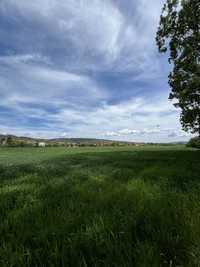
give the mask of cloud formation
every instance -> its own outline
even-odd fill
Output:
[[[168,68],[163,59],[158,55],[154,38],[163,1],[157,0],[152,1],[144,0],[89,0],[59,0],[36,0],[31,2],[24,0],[1,0],[0,7],[0,131],[45,137],[67,136],[80,137],[103,137],[127,140],[154,141],[168,141],[180,139],[189,139],[180,131],[179,113],[168,100],[168,89],[167,80]],[[154,126],[160,124],[160,128]],[[166,131],[170,127],[172,131]]]
[[[153,5],[146,0],[129,1],[124,1],[80,0],[76,1],[72,0],[67,1],[63,0],[58,1],[54,0],[36,0],[31,3],[25,0],[2,0],[0,4],[0,18],[1,25],[6,25],[1,31],[2,43],[7,51],[15,52],[21,54],[42,54],[55,64],[74,70],[99,70],[103,71],[108,70],[132,71],[135,65],[141,64],[142,67],[141,61],[146,62],[151,54],[154,43],[153,35],[156,28],[162,3],[158,0],[155,0]]]

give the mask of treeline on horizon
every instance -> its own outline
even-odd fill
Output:
[[[0,139],[0,146],[3,147],[86,147],[91,146],[89,147],[106,146],[124,146],[145,145],[142,143],[127,142],[113,141],[97,139],[82,139],[84,138],[78,139],[80,138],[69,140],[71,139],[64,139],[66,140],[60,139],[53,140],[43,139],[35,139],[23,137],[17,137],[9,135],[7,136],[1,136]]]
[[[185,144],[185,142],[163,143],[159,142],[157,143],[149,142],[145,143],[133,142],[125,142],[108,140],[94,139],[75,138],[71,139],[62,139],[55,141],[55,139],[34,139],[26,137],[18,137],[10,135],[6,135],[8,136],[0,136],[0,147],[91,147],[112,146],[136,146],[155,145],[153,146],[160,145],[165,146],[181,144]]]

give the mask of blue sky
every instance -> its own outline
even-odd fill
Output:
[[[0,7],[0,133],[10,133],[14,134],[48,138],[57,137],[90,137],[120,140],[159,142],[169,142],[189,139],[190,135],[183,132],[179,122],[179,112],[168,99],[169,91],[167,80],[169,69],[166,56],[159,55],[155,42],[155,35],[161,11],[163,0],[54,0],[36,0],[32,1],[22,0],[0,0]]]

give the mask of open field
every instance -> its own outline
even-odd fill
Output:
[[[14,266],[18,267],[31,266],[66,266],[127,267],[170,266],[191,267],[200,266],[200,151],[186,148],[182,146],[147,146],[143,147],[61,148],[0,148],[0,266]]]

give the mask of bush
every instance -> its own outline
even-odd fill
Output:
[[[200,137],[196,137],[191,139],[190,140],[187,145],[188,147],[199,148],[200,150]]]

